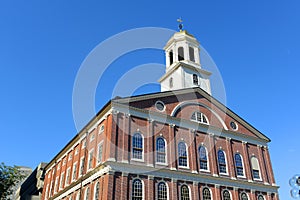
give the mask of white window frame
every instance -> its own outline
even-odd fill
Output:
[[[71,183],[68,183],[68,179],[72,178],[71,177],[71,169],[72,168],[68,167],[66,172],[65,185],[66,186],[67,186]],[[71,182],[70,179],[69,182]]]
[[[104,132],[105,128],[104,124],[102,124],[99,128],[98,134],[100,134]]]
[[[206,152],[207,164],[207,170],[203,169],[200,168],[200,159],[199,161],[200,158],[200,154],[199,156],[198,154],[199,169],[200,171],[205,172],[210,172],[210,167],[209,163],[210,165],[208,153],[206,146],[205,147],[202,143],[201,145],[199,145],[197,154],[198,153],[199,154],[199,149],[200,147],[204,147]]]
[[[94,149],[91,149],[89,152],[88,157],[88,161],[87,165],[88,169],[87,171],[91,171],[93,168],[93,163]]]
[[[145,188],[144,181],[142,179],[138,178],[133,178],[135,179],[132,179],[131,187],[130,196],[131,198],[130,199],[134,198],[132,197],[133,191],[133,182],[136,180],[140,180],[142,184],[142,199],[144,200],[145,198]]]
[[[61,174],[59,186],[59,190],[63,189],[63,185],[65,180],[65,172],[62,172]]]
[[[251,165],[251,171],[253,179],[254,180],[258,181],[262,181],[261,169],[259,161],[257,157],[258,156],[252,155],[250,159]],[[254,178],[253,172],[252,159],[253,158],[255,158],[257,161],[259,170],[259,174],[260,178],[258,179],[259,178]]]
[[[131,137],[131,160],[140,162],[144,162],[144,153],[145,149],[144,140],[144,135],[140,132],[134,132]],[[142,157],[141,159],[135,158],[133,158],[133,137],[136,133],[137,135],[137,133],[141,135],[142,139],[142,146],[143,144],[142,148],[143,146],[142,151]]]
[[[168,182],[163,181],[159,181],[156,185],[156,191],[157,191],[155,195],[157,200],[158,198],[158,187],[160,183],[164,183],[166,185],[167,193],[167,200],[171,199],[169,197],[169,187],[167,183]]]
[[[218,170],[220,175],[229,175],[228,168],[227,156],[225,151],[221,148],[217,151],[217,156]],[[220,172],[219,164],[219,160],[218,153],[219,150],[222,150],[224,154],[226,169],[226,173]]]
[[[187,169],[189,169],[189,155],[187,143],[183,140],[182,140],[178,142],[177,147],[177,156],[178,168]],[[180,166],[179,163],[179,154],[178,147],[179,143],[181,143],[182,141],[185,145],[187,157],[187,166]]]
[[[184,183],[185,184],[181,184],[180,186],[179,193],[179,199],[183,198],[182,197],[182,193],[181,192],[182,186],[187,186],[189,193],[189,199],[192,200],[191,195],[191,190],[190,186]]]
[[[83,175],[84,171],[85,158],[83,155],[80,159],[79,168],[79,172],[77,173],[79,173],[78,177],[81,177]],[[83,171],[81,171],[81,169],[83,166]]]
[[[167,152],[168,146],[167,148],[167,143],[166,139],[162,136],[160,136],[156,138],[155,143],[155,160],[156,164],[163,165],[167,165],[168,161]],[[165,162],[161,162],[157,161],[157,154],[156,150],[157,146],[157,141],[160,137],[161,138],[164,140],[165,144]]]
[[[77,172],[77,163],[76,161],[73,165],[72,171],[72,175],[71,182],[75,181],[76,180]],[[74,174],[75,171],[75,176]]]
[[[211,188],[210,188],[206,186],[204,186],[201,191],[201,199],[203,199],[203,191],[204,189],[208,189],[210,192],[211,200],[213,200],[213,194]]]
[[[227,191],[228,191],[229,195],[230,195],[230,199],[232,200],[232,195],[229,189],[223,189],[222,191],[222,195],[221,199],[224,200],[224,192]]]
[[[234,164],[237,177],[242,178],[246,178],[245,171],[245,169],[243,157],[241,153],[237,152],[234,154]],[[238,175],[237,172],[236,163],[235,158],[235,154],[239,154],[241,158],[243,170],[243,176]]]
[[[99,164],[103,162],[103,142],[104,144],[103,140],[99,142],[97,150],[97,164]],[[99,155],[100,157],[99,153],[100,147],[101,145],[102,147],[101,146],[102,150],[101,160],[99,160]]]

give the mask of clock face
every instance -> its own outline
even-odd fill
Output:
[[[230,126],[233,130],[237,130],[237,124],[233,121],[230,122]]]

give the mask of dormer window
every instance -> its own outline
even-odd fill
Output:
[[[184,60],[184,51],[183,47],[179,47],[178,50],[178,61]]]
[[[189,53],[190,61],[196,62],[195,61],[194,48],[190,47],[189,48]]]
[[[193,84],[195,85],[199,85],[198,78],[197,74],[193,74]]]
[[[198,112],[194,112],[191,117],[191,120],[194,121],[201,123],[207,124],[209,123],[207,118],[206,115],[202,114],[204,113]]]

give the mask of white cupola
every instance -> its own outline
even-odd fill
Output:
[[[200,53],[200,45],[196,38],[185,30],[180,30],[180,32],[176,32],[169,40],[164,48],[166,57],[166,71],[165,76],[161,77],[159,81],[161,85],[161,91],[166,91],[182,89],[186,88],[199,87],[204,90],[208,93],[211,94],[210,82],[209,77],[211,73],[202,69],[201,70]]]

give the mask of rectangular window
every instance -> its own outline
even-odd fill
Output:
[[[91,169],[92,168],[93,160],[93,155],[94,151],[92,149],[89,154],[88,163],[88,169]]]
[[[101,142],[98,146],[98,160],[97,158],[99,164],[100,163],[102,162],[103,146],[103,142]]]
[[[69,185],[70,181],[70,168],[68,168],[67,171],[66,176],[66,180],[65,185]]]
[[[58,188],[57,189],[58,185],[58,181],[59,177],[56,177],[55,182],[54,189],[54,193],[56,193]]]
[[[84,169],[85,158],[83,156],[80,161],[80,167],[79,176],[83,175]]]
[[[64,171],[61,175],[61,177],[59,187],[60,191],[63,187],[64,179],[64,174],[65,176]]]
[[[77,163],[74,163],[73,167],[72,180],[73,182],[76,178],[77,170]]]
[[[256,179],[260,179],[259,170],[253,170],[253,178]]]

